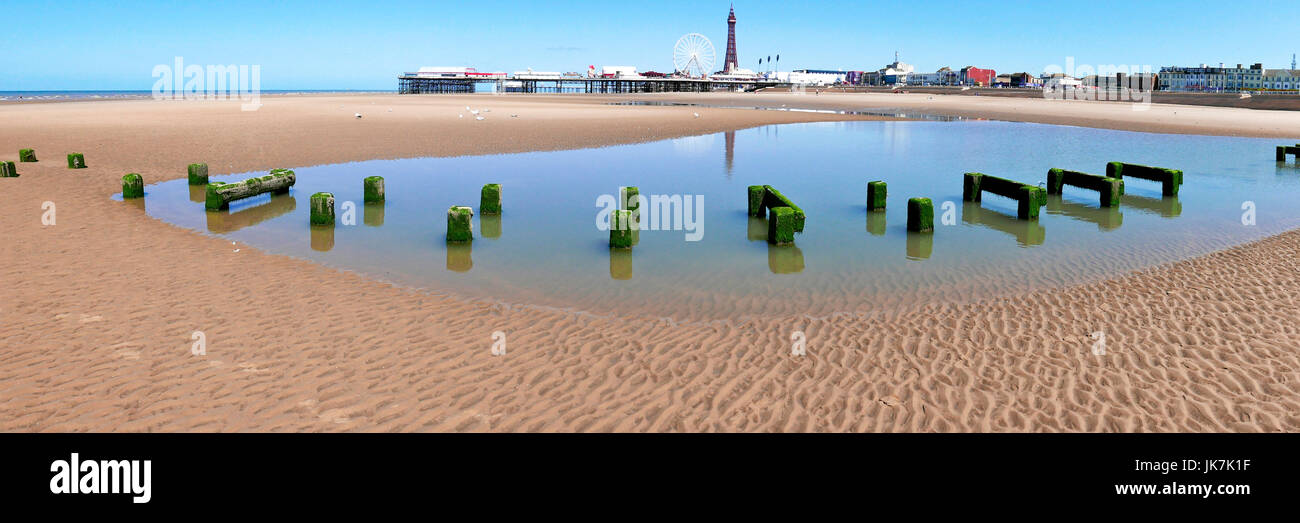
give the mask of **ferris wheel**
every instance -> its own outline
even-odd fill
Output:
[[[674,65],[677,72],[694,77],[702,77],[711,74],[716,56],[714,48],[710,40],[706,37],[698,33],[690,33],[679,38],[674,47]]]

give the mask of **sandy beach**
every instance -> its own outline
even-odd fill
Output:
[[[340,95],[266,96],[260,111],[241,112],[237,103],[131,100],[0,105],[0,160],[16,160],[18,148],[35,147],[40,163],[17,163],[21,178],[0,178],[0,383],[0,431],[960,431],[1035,432],[1081,431],[1294,431],[1300,429],[1300,340],[1300,231],[1093,284],[963,304],[940,304],[877,312],[692,323],[463,299],[405,288],[175,227],[112,199],[125,172],[140,172],[148,183],[184,177],[187,163],[207,162],[216,174],[382,159],[556,150],[660,140],[771,124],[880,118],[834,113],[877,109],[1153,132],[1268,137],[1296,143],[1300,121],[1295,112],[1157,104],[1139,112],[1124,104],[921,94],[672,94],[668,95]],[[631,99],[738,107],[799,108],[826,112],[606,105]],[[458,116],[465,105],[491,107],[494,117],[470,124]],[[807,357],[790,356],[790,332],[807,334]],[[508,356],[490,354],[495,331],[509,333]],[[68,170],[63,161],[67,152],[84,152],[88,169]],[[207,355],[191,355],[194,332],[205,333]],[[1091,353],[1097,330],[1106,333],[1106,355]],[[56,205],[57,224],[42,225],[45,202]]]

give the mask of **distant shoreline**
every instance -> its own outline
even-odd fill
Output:
[[[140,100],[153,98],[153,91],[149,90],[53,90],[51,91],[0,91],[0,104],[52,103],[119,100]],[[266,90],[259,93],[260,96],[289,96],[355,94],[395,94],[397,90],[313,90],[307,89],[291,90]]]

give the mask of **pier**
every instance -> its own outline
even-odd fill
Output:
[[[474,93],[478,84],[491,84],[498,93],[565,93],[612,94],[731,91],[747,92],[769,87],[789,85],[775,80],[751,79],[744,80],[701,78],[625,76],[624,77],[538,76],[474,75],[428,76],[417,73],[406,73],[398,76],[399,94]]]

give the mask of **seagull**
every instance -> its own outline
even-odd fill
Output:
[[[458,117],[463,119],[464,115],[463,114],[459,114]]]
[[[700,118],[700,114],[698,112],[694,112],[696,113],[693,113],[694,118]]]
[[[470,105],[469,107],[468,104],[465,108],[466,111],[471,111]]]
[[[512,118],[516,118],[519,116],[516,114],[510,114],[510,117]]]
[[[1239,98],[1242,99],[1244,99],[1251,98],[1251,94],[1249,93],[1242,93]]]
[[[961,91],[966,91],[970,89],[970,87],[966,86],[968,87],[963,87],[962,86]]]
[[[485,119],[483,116],[478,116],[477,115],[476,120],[481,121]]]
[[[355,113],[355,118],[359,119],[362,118],[362,114],[360,113]]]
[[[470,112],[475,115],[478,115],[480,111],[476,110],[471,110]]]

